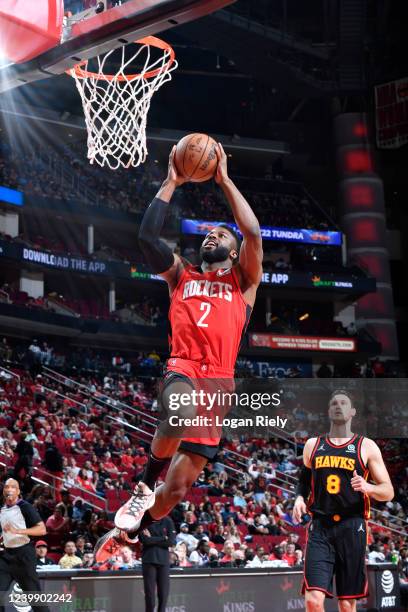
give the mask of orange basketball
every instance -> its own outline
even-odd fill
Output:
[[[218,162],[216,151],[217,142],[208,135],[199,133],[193,133],[182,138],[177,144],[174,161],[178,172],[188,180],[194,182],[202,182],[210,179],[214,176]]]

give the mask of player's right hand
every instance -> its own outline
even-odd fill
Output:
[[[300,524],[302,521],[302,516],[307,513],[307,507],[305,502],[302,496],[298,496],[295,501],[295,502],[292,513],[292,517],[295,523]]]
[[[177,187],[188,181],[182,175],[178,173],[175,163],[174,158],[176,149],[176,145],[174,145],[171,151],[169,158],[168,170],[167,181],[173,182]]]

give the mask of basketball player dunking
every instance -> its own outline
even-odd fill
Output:
[[[395,494],[379,448],[373,440],[351,433],[351,422],[356,413],[350,393],[339,389],[332,394],[329,404],[330,433],[326,436],[311,438],[305,444],[303,456],[304,465],[299,481],[293,512],[295,522],[300,523],[304,514],[309,510],[313,519],[308,530],[303,587],[307,612],[323,612],[325,596],[333,597],[333,576],[336,576],[336,590],[340,612],[356,612],[356,600],[367,596],[367,582],[365,570],[365,555],[367,543],[367,521],[370,509],[370,498],[380,501],[390,501]],[[375,485],[367,482],[369,474]]]
[[[215,179],[223,191],[243,238],[241,246],[239,238],[228,225],[218,225],[205,237],[200,250],[201,266],[194,267],[172,252],[160,236],[168,206],[175,189],[186,180],[177,173],[174,161],[175,146],[170,154],[168,175],[156,196],[146,211],[139,232],[139,242],[152,272],[159,274],[167,281],[171,300],[169,316],[171,326],[170,355],[162,381],[161,402],[168,416],[169,399],[171,395],[191,393],[199,382],[211,384],[211,380],[233,381],[235,364],[240,344],[248,322],[262,275],[262,242],[259,224],[248,203],[228,176],[226,154],[220,144],[216,150],[218,161]],[[102,561],[126,541],[136,541],[138,533],[168,514],[184,497],[208,461],[216,456],[220,437],[213,432],[197,438],[163,435],[163,422],[152,441],[148,461],[141,481],[136,487],[129,501],[115,514],[115,528],[98,541],[95,551],[96,559]],[[161,472],[170,463],[164,482],[155,492],[155,484]],[[191,406],[183,410],[191,417]]]

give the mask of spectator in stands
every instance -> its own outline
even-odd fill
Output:
[[[232,508],[230,502],[226,502],[224,508],[224,509],[221,513],[221,514],[224,524],[228,524],[229,519],[233,518],[234,524],[239,521],[237,514]]]
[[[272,567],[288,567],[289,565],[288,561],[284,558],[284,549],[282,546],[278,545],[273,548],[273,553],[269,555],[269,563],[270,563]]]
[[[245,552],[246,563],[246,567],[262,567],[263,562],[262,558],[265,552],[263,546],[256,546],[256,552],[252,549],[248,549]]]
[[[51,558],[47,557],[48,547],[47,543],[43,540],[40,540],[35,543],[35,547],[37,559],[37,568],[49,565],[54,565],[55,563]]]
[[[212,537],[212,542],[215,544],[224,544],[226,538],[224,537],[225,529],[223,525],[218,525],[216,528],[215,533]]]
[[[69,518],[65,516],[65,508],[61,505],[57,505],[54,510],[53,514],[47,519],[46,524],[47,532],[51,535],[57,535],[62,539],[68,533],[69,527]]]
[[[184,542],[180,542],[175,546],[174,551],[176,553],[178,561],[178,566],[181,567],[191,567],[192,565],[189,561],[187,557],[188,552],[187,548],[187,544]]]
[[[81,535],[76,538],[75,542],[76,550],[76,555],[82,559],[85,552],[86,542],[86,540],[84,536]]]
[[[247,503],[245,499],[241,490],[237,489],[235,492],[233,499],[233,506],[237,508],[241,507],[246,507]]]
[[[209,496],[219,496],[223,495],[224,486],[223,485],[218,476],[214,475],[209,480],[209,486],[207,492]]]
[[[261,517],[258,513],[254,518],[253,524],[248,526],[248,532],[253,535],[268,535],[269,533],[268,529],[261,521]]]
[[[285,545],[294,544],[295,548],[295,550],[302,550],[302,548],[299,543],[299,534],[294,532],[290,532],[288,535],[287,539],[285,542],[281,542],[283,543],[287,544]]]
[[[204,567],[208,566],[209,560],[209,554],[210,548],[208,538],[199,541],[196,549],[191,553],[189,557],[189,561],[193,566],[198,567]]]
[[[51,472],[56,476],[61,477],[63,472],[63,459],[62,455],[54,443],[52,442],[46,442],[46,449],[44,459],[44,465],[45,469]]]
[[[274,514],[270,514],[268,517],[268,522],[264,525],[267,530],[269,535],[275,536],[280,535],[281,535],[282,532],[280,527],[277,523],[276,518]]]
[[[295,545],[292,543],[290,543],[286,545],[286,552],[284,552],[282,559],[287,561],[287,563],[291,566],[295,565],[296,560],[296,556]]]
[[[134,558],[132,550],[129,546],[122,546],[121,551],[118,569],[123,570],[127,570],[132,569],[140,565]]]
[[[95,492],[96,488],[91,478],[89,478],[87,469],[81,468],[76,479],[77,484],[83,489],[87,490],[91,492]]]
[[[185,522],[180,525],[180,531],[176,537],[176,543],[185,542],[189,552],[190,552],[196,548],[198,544],[198,540],[193,535],[189,533],[189,525]]]
[[[34,375],[39,372],[41,365],[41,349],[36,339],[34,339],[28,349],[29,358],[30,362],[30,368]]]
[[[295,561],[294,566],[302,567],[304,564],[303,551],[300,549],[296,549],[295,552]]]
[[[239,550],[234,550],[233,555],[233,567],[244,567],[246,562],[245,557],[245,550],[243,549],[237,549]]]
[[[256,463],[252,463],[248,469],[248,473],[254,481],[254,494],[253,496],[257,504],[259,504],[263,502],[265,498],[265,491],[267,484],[268,480],[275,478],[275,473],[273,470],[266,472],[264,465],[257,465]]]
[[[224,543],[221,555],[219,560],[221,565],[227,567],[232,567],[234,560],[234,559],[233,555],[235,550],[233,540],[229,539],[224,542]]]
[[[64,554],[59,561],[59,566],[63,569],[72,569],[82,567],[82,560],[77,556],[76,551],[75,543],[72,541],[67,541],[64,547]]]
[[[127,472],[131,472],[134,466],[134,458],[132,454],[131,448],[127,448],[121,458],[121,464],[123,467]]]
[[[111,458],[111,454],[108,450],[104,455],[104,459],[102,463],[102,467],[105,471],[109,473],[110,476],[117,476],[119,473],[118,467],[114,464]]]
[[[368,555],[368,562],[373,564],[382,563],[385,561],[385,549],[383,544],[377,544],[372,547],[372,549]]]
[[[82,568],[93,569],[95,564],[95,561],[93,552],[92,547],[90,550],[86,550],[86,551],[83,556],[82,561]]]
[[[81,498],[77,498],[74,502],[73,507],[73,520],[76,520],[80,521],[83,519],[85,511],[83,500]]]
[[[15,449],[15,452],[18,456],[14,469],[14,475],[17,480],[22,477],[25,478],[31,474],[33,457],[34,453],[32,446],[26,439],[26,433],[24,430],[21,434],[21,438]],[[22,470],[24,470],[24,476],[22,476]]]

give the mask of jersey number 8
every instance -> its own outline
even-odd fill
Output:
[[[340,490],[340,485],[341,481],[339,476],[334,474],[330,474],[327,478],[326,485],[327,492],[330,494],[338,494]]]

